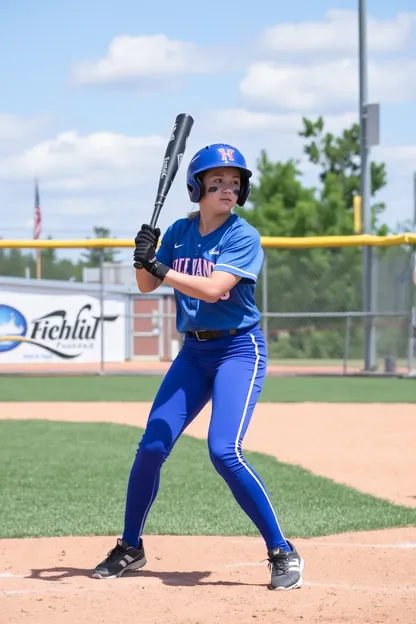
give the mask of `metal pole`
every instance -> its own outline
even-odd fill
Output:
[[[360,191],[362,199],[363,225],[363,234],[370,234],[372,229],[370,200],[371,194],[371,169],[370,152],[367,139],[367,113],[366,106],[368,102],[368,78],[367,55],[366,16],[366,0],[359,0],[359,106],[360,128],[360,154],[361,168]],[[372,277],[373,269],[373,248],[369,246],[363,246],[363,279],[362,283],[363,295],[363,312],[373,312],[374,308],[373,285]],[[375,366],[375,342],[374,317],[369,316],[364,319],[365,334],[364,347],[364,370],[373,370]]]
[[[414,172],[413,181],[413,201],[414,205],[413,224],[413,230],[416,231],[416,172]]]
[[[164,335],[165,335],[164,331],[165,327],[164,326],[165,322],[163,314],[164,304],[163,297],[159,297],[158,303],[157,318],[158,345],[159,359],[162,362],[165,358],[165,344]]]
[[[416,311],[414,290],[416,272],[416,253],[411,254],[410,280],[409,287],[410,315],[409,324],[409,338],[408,361],[408,375],[412,377],[415,373],[414,368],[414,362],[416,354]]]
[[[133,329],[133,302],[132,295],[129,293],[126,297],[125,309],[126,311],[126,319],[125,342],[125,347],[126,351],[125,360],[132,360],[133,347],[132,343]]]
[[[102,249],[100,256],[100,338],[101,342],[100,347],[100,375],[104,375],[104,361],[105,357],[104,344],[104,284],[104,269],[103,265],[104,261],[104,249]]]
[[[262,272],[262,303],[263,325],[263,333],[265,337],[266,343],[268,345],[268,271],[267,254],[267,250],[265,250],[264,257]]]
[[[344,351],[343,364],[343,374],[346,375],[347,373],[348,363],[350,355],[350,351],[351,329],[351,317],[349,314],[346,318],[345,339]]]

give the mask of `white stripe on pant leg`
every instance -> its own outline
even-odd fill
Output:
[[[242,451],[238,449],[238,444],[243,426],[246,418],[255,380],[257,375],[260,356],[257,342],[254,335],[250,333],[250,336],[254,346],[256,358],[253,374],[249,388],[247,397],[240,424],[235,442],[235,452],[239,462],[249,473],[259,486],[265,497],[270,507],[280,532],[283,536],[283,533],[281,529],[275,512],[272,504],[262,484],[246,463],[242,455]]]
[[[158,473],[156,472],[153,484],[152,492],[150,500],[148,505],[145,511],[141,525],[139,531],[139,537],[141,537],[147,517],[149,513],[151,506],[154,501],[154,497],[157,480]]]
[[[155,488],[156,488],[158,473],[160,476],[161,470],[161,465],[159,468],[159,472],[160,473],[156,472],[152,490],[151,498],[145,512],[140,529],[140,537],[144,529],[145,523],[151,507],[155,499]],[[182,434],[188,424],[185,418],[185,421],[178,436],[174,439],[168,449],[166,458],[171,452],[176,442]]]

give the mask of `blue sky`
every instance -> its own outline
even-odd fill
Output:
[[[302,115],[315,117],[321,113],[328,121],[328,129],[338,132],[357,119],[357,2],[294,0],[285,7],[270,0],[256,0],[247,12],[216,0],[205,6],[185,0],[170,3],[163,0],[147,5],[146,12],[131,0],[93,2],[72,0],[72,8],[50,0],[5,1],[2,7],[2,35],[0,39],[0,72],[3,78],[0,108],[0,235],[4,238],[32,238],[33,176],[39,175],[43,222],[42,237],[79,238],[91,234],[93,225],[107,226],[116,237],[133,237],[143,221],[149,220],[166,140],[177,112],[190,112],[196,119],[183,164],[160,220],[161,229],[190,210],[185,184],[186,163],[200,146],[215,141],[231,142],[244,152],[252,169],[262,147],[274,159],[301,158],[301,143],[297,137]],[[416,125],[414,121],[416,94],[416,6],[408,0],[399,0],[395,9],[385,0],[367,2],[369,51],[369,100],[381,103],[381,144],[373,150],[371,158],[387,162],[388,186],[381,197],[389,205],[384,219],[392,226],[413,216],[412,177],[416,167]],[[313,172],[304,164],[305,181],[313,183]]]

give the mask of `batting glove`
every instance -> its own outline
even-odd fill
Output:
[[[156,254],[155,247],[149,242],[145,240],[140,240],[136,243],[136,247],[134,253],[134,266],[137,268],[143,268],[151,274],[160,280],[163,281],[170,268],[158,261]]]
[[[136,252],[137,248],[140,243],[150,243],[156,250],[160,235],[160,228],[153,228],[149,225],[143,224],[140,230],[135,237],[135,241],[136,249],[134,253],[134,267],[137,269],[143,269],[143,265],[136,259],[137,254]]]
[[[136,236],[135,240],[136,244],[138,240],[145,240],[153,244],[156,250],[158,244],[159,238],[161,233],[160,228],[153,228],[149,225],[143,224],[140,230]]]

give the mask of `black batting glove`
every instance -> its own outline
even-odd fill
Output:
[[[149,225],[143,224],[140,230],[137,234],[135,238],[136,250],[139,243],[150,243],[156,250],[160,235],[160,228],[153,228]],[[134,256],[134,267],[137,269],[141,269],[144,267],[136,258],[137,255],[135,251]]]
[[[143,224],[140,230],[137,234],[135,240],[136,244],[138,240],[145,240],[148,242],[152,243],[156,250],[161,232],[159,228],[153,228],[149,225]]]
[[[163,281],[170,268],[159,262],[156,256],[155,246],[145,240],[138,240],[136,243],[134,254],[134,264],[135,268],[143,268],[155,277],[162,281]]]

